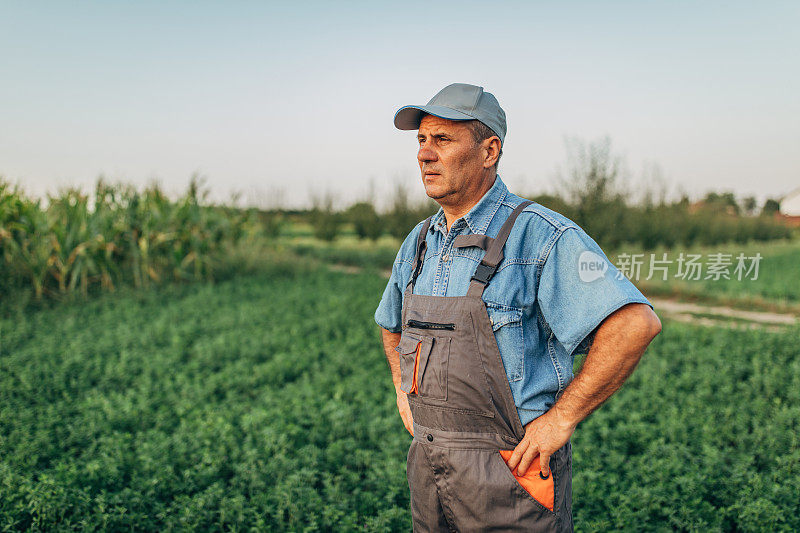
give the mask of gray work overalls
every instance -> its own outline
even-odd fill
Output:
[[[481,295],[503,257],[503,248],[516,218],[531,201],[526,201],[515,208],[494,239],[483,235],[458,236],[454,241],[455,246],[479,246],[486,251],[471,280],[467,295],[459,297],[415,295],[412,290],[424,262],[425,240],[431,219],[424,222],[418,241],[412,274],[405,291],[402,312],[402,334],[398,348],[401,371],[401,390],[406,391],[413,418],[413,438],[407,455],[407,471],[414,531],[571,531],[571,446],[569,442],[551,456],[551,475],[542,480],[537,456],[523,477],[510,470],[507,460],[525,432],[517,411],[487,311]]]

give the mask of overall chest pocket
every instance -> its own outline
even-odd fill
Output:
[[[446,400],[447,394],[447,371],[450,349],[450,338],[446,336],[438,336],[424,335],[404,330],[401,336],[400,342],[396,349],[399,353],[401,376],[401,382],[400,389],[408,394],[416,394],[420,397],[441,400]]]
[[[486,306],[491,325],[500,351],[508,380],[512,382],[522,380],[524,373],[524,340],[522,324],[523,309],[486,302]]]

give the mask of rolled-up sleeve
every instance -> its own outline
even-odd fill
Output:
[[[557,339],[569,354],[586,352],[592,341],[590,335],[601,322],[616,310],[629,303],[643,303],[653,307],[644,295],[614,266],[594,240],[578,227],[568,227],[557,236],[544,261],[539,279],[537,297],[542,316]]]

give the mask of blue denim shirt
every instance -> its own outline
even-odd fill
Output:
[[[642,294],[607,258],[595,241],[570,219],[537,203],[532,203],[519,215],[504,248],[504,257],[483,295],[514,399],[523,425],[536,418],[550,408],[571,380],[574,354],[587,352],[595,329],[605,318],[625,304],[638,302],[653,306]],[[427,249],[422,270],[415,285],[414,294],[445,296],[464,296],[476,267],[485,252],[477,247],[453,248],[453,241],[457,235],[482,234],[495,237],[511,212],[523,199],[509,191],[498,175],[492,187],[467,214],[455,221],[448,233],[442,208],[435,214],[426,237]],[[400,332],[403,294],[411,274],[417,238],[422,226],[420,221],[404,240],[394,262],[391,275],[374,316],[378,325],[392,332]]]

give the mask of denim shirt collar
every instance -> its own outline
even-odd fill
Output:
[[[462,218],[473,234],[485,234],[494,215],[508,194],[508,189],[501,179],[497,174],[494,183],[492,186],[470,210],[466,215],[455,221],[451,229],[457,225]],[[441,206],[432,219],[429,231],[434,232],[439,229],[446,234],[446,222],[444,212]]]

